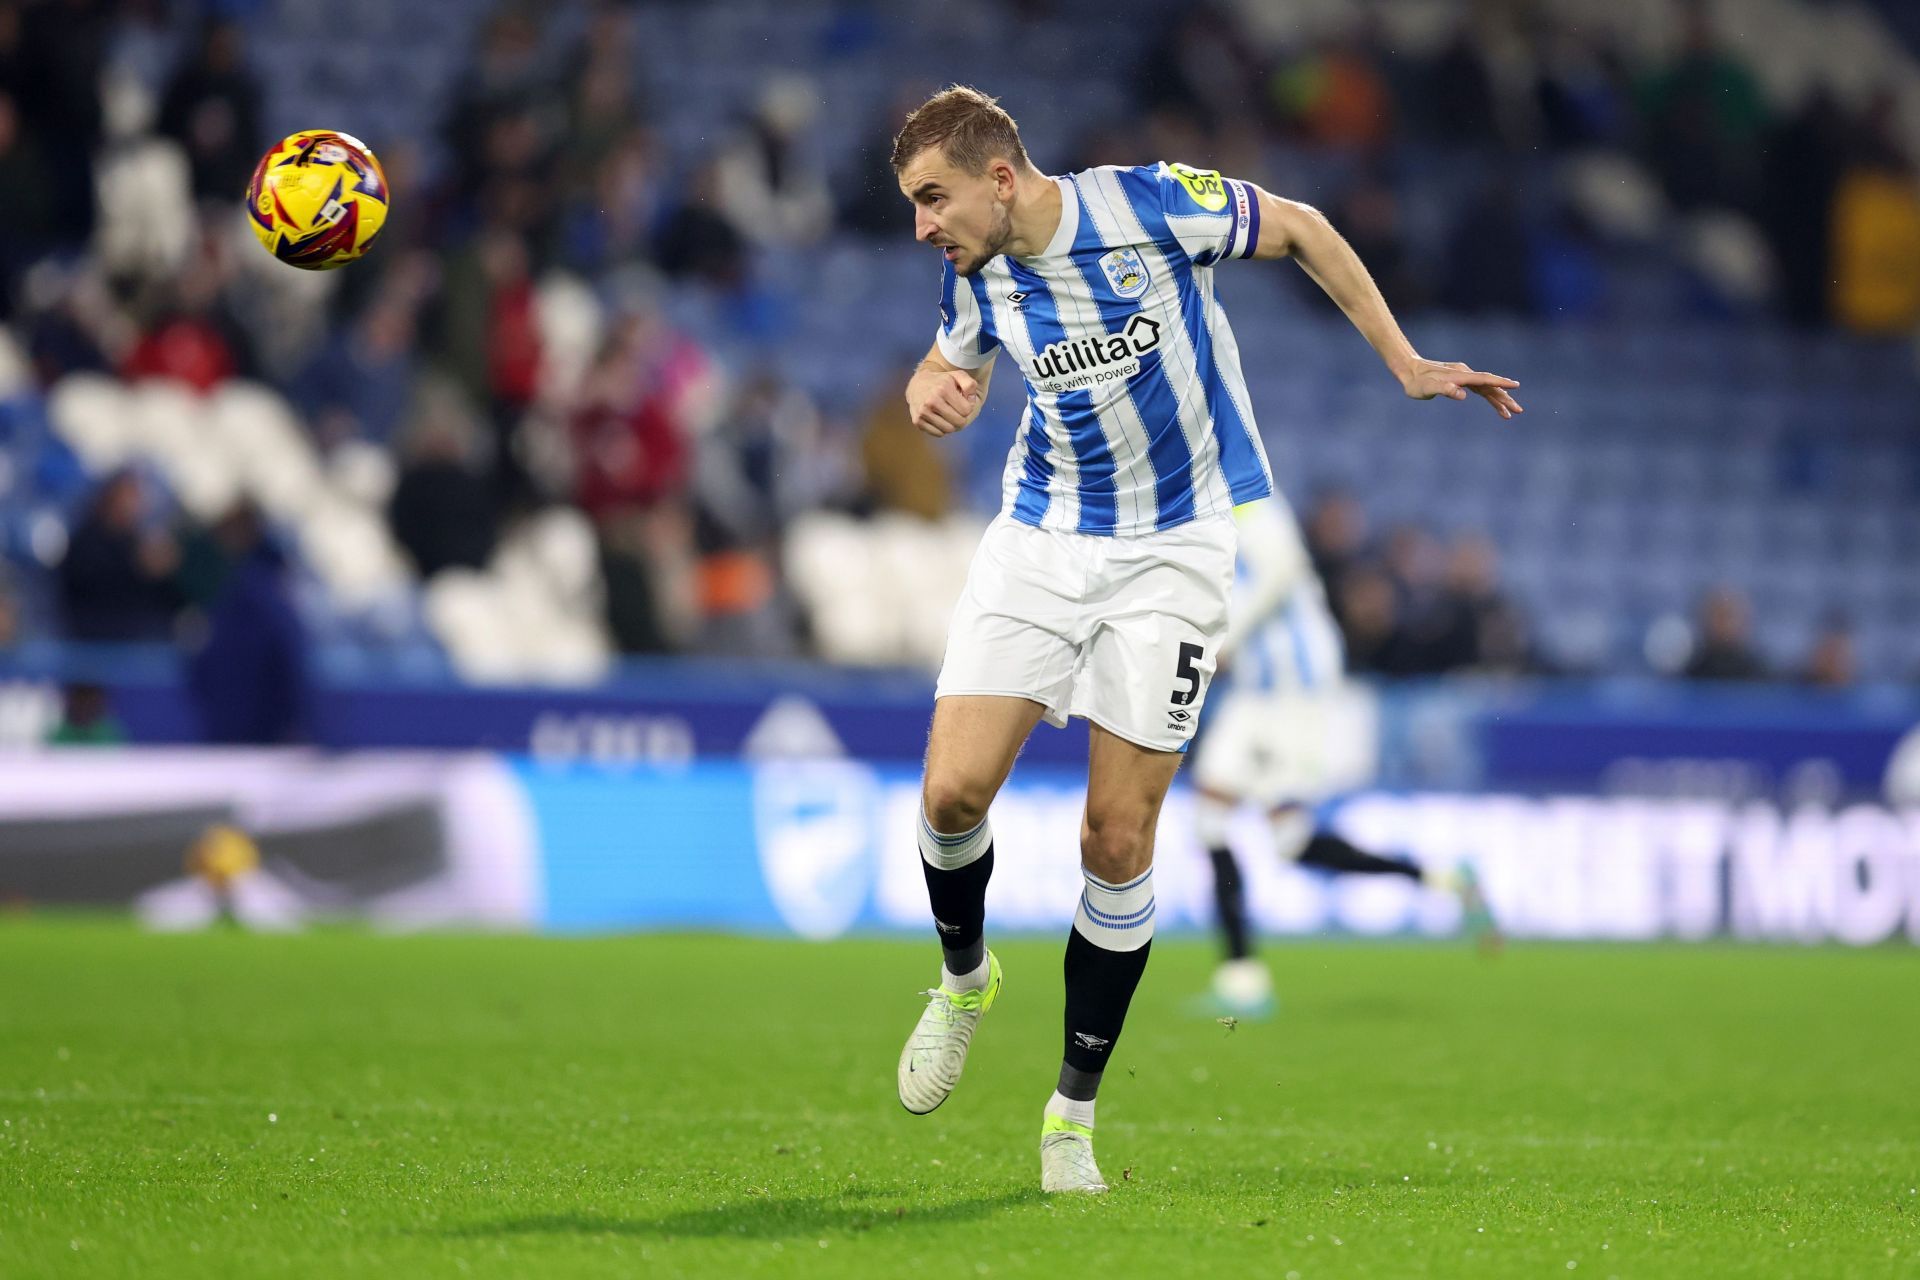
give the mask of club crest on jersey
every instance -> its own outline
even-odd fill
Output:
[[[1142,296],[1149,288],[1151,281],[1146,265],[1137,249],[1128,247],[1110,251],[1099,259],[1099,263],[1114,293],[1120,298],[1130,300]]]

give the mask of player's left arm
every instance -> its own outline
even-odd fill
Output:
[[[1409,397],[1426,400],[1441,396],[1463,401],[1469,391],[1484,397],[1504,419],[1524,411],[1509,393],[1519,382],[1456,362],[1438,362],[1419,355],[1398,325],[1373,279],[1354,250],[1318,209],[1255,188],[1259,205],[1258,236],[1250,257],[1257,259],[1294,258],[1342,310],[1384,360]]]

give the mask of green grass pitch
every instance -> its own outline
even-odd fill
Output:
[[[1276,944],[1282,1016],[1231,1028],[1187,1010],[1212,961],[1200,940],[1161,939],[1102,1095],[1098,1149],[1113,1195],[1052,1202],[1038,1193],[1037,1131],[1059,1053],[1059,941],[1000,941],[1008,986],[982,1029],[962,1088],[931,1118],[908,1117],[893,1098],[894,1060],[935,964],[932,944],[864,940],[825,945],[705,937],[243,936],[150,937],[114,922],[23,918],[0,922],[0,1276],[32,1276],[1078,1276],[1865,1277],[1920,1276],[1920,952],[1905,950],[1519,946],[1494,959],[1432,945]]]

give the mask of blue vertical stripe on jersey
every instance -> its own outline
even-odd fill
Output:
[[[1273,686],[1273,661],[1269,651],[1270,641],[1261,629],[1256,629],[1243,645],[1243,653],[1235,657],[1235,679],[1242,681],[1242,687],[1260,691],[1269,691]]]
[[[1208,407],[1220,453],[1220,461],[1235,505],[1267,496],[1272,491],[1250,425],[1242,417],[1221,375],[1205,313],[1206,303],[1193,276],[1193,267],[1174,257],[1170,262],[1185,298],[1191,290],[1191,305],[1182,304],[1182,317],[1195,352],[1197,366],[1206,389]]]
[[[980,336],[976,344],[976,353],[984,355],[999,346],[998,336],[994,328],[994,314],[988,297],[986,281],[981,274],[977,273],[968,279],[980,317]]]
[[[1193,262],[1171,230],[1165,215],[1156,169],[1120,169],[1116,173],[1140,223],[1162,253],[1179,286],[1181,315],[1196,356],[1196,372],[1203,383],[1223,471],[1234,504],[1265,497],[1272,490],[1249,424],[1243,420],[1222,379],[1205,316],[1207,302],[1195,280]]]
[[[1245,246],[1239,255],[1244,258],[1251,258],[1258,244],[1260,225],[1260,190],[1254,183],[1243,183],[1249,198],[1249,224]]]
[[[1040,406],[1040,393],[1023,371],[1023,381],[1029,405],[1029,415],[1025,457],[1020,485],[1021,491],[1015,501],[1014,516],[1026,523],[1040,527],[1051,502],[1051,490],[1056,472],[1051,457],[1052,441],[1046,425],[1046,415]],[[1023,309],[1015,309],[1018,322],[1026,331],[1027,350],[1032,353],[1039,349],[1032,320]],[[1006,259],[1006,265],[1011,270],[1012,260]]]
[[[1297,597],[1288,604],[1286,611],[1286,622],[1295,660],[1296,674],[1302,689],[1313,689],[1317,683],[1312,663],[1308,651],[1307,639],[1301,628]]]
[[[1084,390],[1060,394],[1055,401],[1058,418],[1066,431],[1077,462],[1080,506],[1077,532],[1091,534],[1113,534],[1117,523],[1117,488],[1114,457],[1094,408],[1092,391]],[[1014,281],[1027,293],[1023,313],[1034,352],[1066,337],[1066,329],[1060,318],[1057,303],[1044,278],[1008,259],[1007,266]]]
[[[1143,360],[1141,374],[1129,381],[1128,393],[1147,432],[1149,463],[1155,475],[1156,528],[1165,528],[1191,520],[1196,515],[1191,452],[1179,418],[1178,400],[1165,366],[1163,351],[1156,350]],[[1088,283],[1107,331],[1120,331],[1138,308],[1135,303],[1109,296],[1112,289],[1098,263],[1101,250],[1112,247],[1101,237],[1094,219],[1086,209],[1086,195],[1076,179],[1071,181],[1083,207],[1074,249],[1075,259]]]
[[[1049,447],[1044,415],[1039,406],[1035,389],[1028,383],[1027,390],[1029,408],[1023,473],[1013,511],[1015,519],[1036,527],[1041,525],[1050,502],[1050,489],[1054,470],[1048,455]]]
[[[943,262],[943,270],[941,288],[941,307],[943,327],[949,337],[953,336],[958,321],[957,302],[955,294],[957,274],[951,262]]]

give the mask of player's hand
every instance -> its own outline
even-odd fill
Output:
[[[1403,388],[1409,397],[1422,400],[1443,396],[1456,400],[1464,400],[1470,391],[1485,398],[1505,420],[1525,411],[1508,392],[1520,385],[1517,381],[1494,374],[1474,370],[1462,363],[1417,359],[1411,370],[1402,379]]]
[[[912,424],[930,436],[939,437],[958,432],[970,422],[980,409],[981,396],[977,380],[966,371],[926,370],[910,379],[907,395]]]

